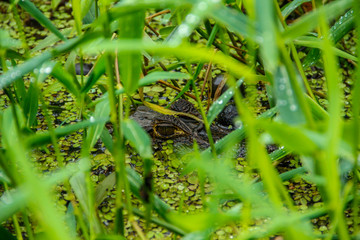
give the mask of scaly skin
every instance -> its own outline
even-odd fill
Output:
[[[154,138],[155,142],[160,142],[168,139],[172,139],[176,145],[182,144],[187,145],[192,145],[194,140],[199,144],[201,148],[205,148],[209,146],[207,136],[203,124],[193,119],[181,116],[164,115],[154,111],[149,108],[141,105],[130,117],[135,120]],[[200,118],[200,114],[190,102],[180,99],[172,105],[171,109],[175,111],[180,111],[192,114],[199,118]],[[211,127],[212,134],[215,141],[220,139],[230,132],[217,126],[213,125]]]

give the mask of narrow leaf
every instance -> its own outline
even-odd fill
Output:
[[[305,118],[295,94],[293,88],[295,87],[291,85],[288,74],[284,66],[278,66],[274,77],[275,79],[276,104],[279,110],[281,119],[285,122],[293,125],[305,123]]]
[[[235,90],[231,87],[224,92],[211,106],[209,110],[207,115],[207,119],[210,125],[213,122],[218,115],[224,108],[228,102],[233,96],[234,95],[234,91],[237,91],[237,89]],[[238,80],[236,84],[237,86],[238,87],[242,85],[244,81],[243,78],[239,80]]]
[[[64,36],[53,24],[31,1],[30,0],[23,0],[18,2],[19,5],[33,17],[42,25],[48,29],[53,33],[60,39],[64,41],[68,40],[64,37]]]
[[[104,118],[102,119],[98,119],[94,121],[89,121],[91,120],[84,121],[74,124],[68,125],[63,127],[59,127],[54,130],[55,135],[59,138],[60,137],[65,136],[72,133],[76,131],[87,127],[105,122],[109,119],[108,118]],[[29,136],[26,140],[27,144],[32,147],[40,146],[46,144],[51,143],[51,138],[49,132],[41,132],[43,133],[39,133]]]
[[[138,83],[140,78],[142,62],[142,57],[141,53],[129,53],[119,52],[118,56],[119,62],[119,68],[121,80],[124,86],[126,92],[129,94],[133,93],[138,87]],[[145,14],[144,10],[139,12],[127,15],[122,17],[119,21],[119,39],[142,39]]]
[[[338,1],[332,2],[316,10],[305,15],[300,19],[292,25],[288,27],[288,28],[283,34],[284,39],[290,40],[294,39],[299,36],[303,35],[314,29],[319,23],[319,16],[321,11],[326,12],[326,17],[328,21],[334,19],[343,13],[347,9],[351,7],[352,0],[344,0],[342,1]]]
[[[130,144],[135,148],[142,158],[147,159],[153,158],[152,157],[151,141],[149,136],[141,126],[135,121],[131,119],[126,119],[128,120],[123,121],[122,126],[123,131],[126,139],[129,140]]]
[[[98,124],[90,127],[89,128],[88,133],[86,137],[86,140],[88,143],[87,147],[91,148],[94,145],[101,135],[105,125],[105,121]],[[110,106],[107,101],[102,101],[96,105],[94,114],[90,117],[90,121],[94,121],[96,119],[107,117],[109,117],[110,111]]]

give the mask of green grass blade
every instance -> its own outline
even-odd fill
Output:
[[[230,144],[235,144],[242,141],[245,137],[245,128],[246,127],[242,126],[241,127],[233,131],[215,143],[215,144],[216,153],[219,154],[224,150],[222,149],[226,149],[226,146]],[[275,107],[271,109],[270,109],[258,116],[258,119],[265,119],[272,118],[277,112],[278,111],[276,107]],[[209,154],[211,150],[210,147],[202,152],[202,154]]]
[[[20,47],[21,46],[21,42],[18,40],[11,38],[8,32],[4,30],[1,29],[0,32],[0,46],[2,50],[6,50]]]
[[[54,9],[55,10],[59,4],[60,4],[61,0],[51,0],[51,5],[52,9]]]
[[[148,85],[155,82],[159,80],[176,79],[190,79],[190,75],[186,73],[176,72],[152,72],[150,73],[141,79],[139,84],[142,86]]]
[[[353,10],[349,10],[342,16],[341,16],[339,20],[337,20],[335,24],[331,27],[330,32],[331,39],[336,43],[343,38],[346,34],[352,30],[354,25],[354,21]],[[321,55],[319,49],[311,49],[310,51],[305,58],[303,62],[303,66],[305,69],[313,65],[320,59]]]
[[[0,167],[0,182],[3,183],[10,184],[11,179],[10,181],[10,179],[2,169]]]
[[[256,76],[251,69],[247,66],[220,52],[213,53],[213,51],[205,48],[199,48],[199,47],[187,44],[183,44],[177,47],[172,46],[167,44],[156,44],[151,42],[131,40],[115,40],[111,41],[107,40],[103,40],[95,45],[92,44],[87,47],[84,47],[84,51],[88,52],[89,54],[104,50],[108,52],[113,52],[116,50],[119,52],[139,52],[144,50],[152,54],[156,54],[162,56],[169,56],[174,55],[180,58],[188,59],[189,61],[196,62],[202,61],[203,62],[207,62],[211,61],[214,63],[227,67],[227,69],[237,77],[240,78],[244,76],[246,81],[252,81],[256,79]]]
[[[36,7],[31,1],[27,0],[23,0],[18,2],[18,4],[26,11],[31,15],[42,25],[48,29],[53,33],[60,39],[64,41],[66,41],[67,40],[65,36],[59,31],[47,17],[37,8]]]
[[[283,36],[285,41],[289,41],[307,33],[315,28],[319,25],[319,16],[321,11],[325,11],[327,20],[332,20],[339,16],[346,10],[351,7],[352,0],[344,0],[342,1],[336,1],[319,8],[318,10],[311,12],[300,19],[295,23],[287,28],[287,30],[283,32]]]
[[[256,30],[249,30],[251,29],[255,29],[254,23],[250,21],[247,16],[236,10],[228,8],[224,6],[219,6],[216,8],[212,9],[211,13],[210,13],[213,18],[218,22],[223,24],[232,31],[233,31],[238,34],[245,37],[254,37],[253,41],[260,42],[262,38],[261,37],[258,33],[254,36],[250,35],[249,31],[250,32],[259,32],[259,30],[255,31]]]
[[[10,194],[3,194],[0,199],[0,221],[3,222],[14,214],[15,214],[26,206],[30,193],[23,188],[18,188],[17,191],[14,191]]]
[[[6,147],[5,155],[8,161],[21,167],[21,172],[22,178],[17,180],[19,184],[23,184],[24,190],[29,193],[29,197],[26,203],[29,209],[33,212],[34,216],[39,222],[39,223],[43,228],[47,238],[58,239],[71,239],[67,230],[66,226],[62,220],[63,214],[56,209],[52,201],[53,198],[52,191],[50,191],[46,182],[40,180],[37,172],[35,172],[30,160],[27,155],[28,149],[26,149],[23,139],[20,135],[17,138],[16,135],[20,133],[15,129],[15,125],[14,123],[8,126],[6,124],[10,119],[6,119],[5,124],[3,122],[1,130],[3,141],[6,142],[5,149]],[[13,108],[5,109],[4,118],[9,118],[13,116],[11,112]]]
[[[233,96],[235,91],[239,91],[236,89],[235,90],[232,87],[228,89],[210,106],[207,116],[207,118],[210,125],[215,119],[218,115],[224,108],[228,102]],[[237,87],[240,87],[243,83],[244,82],[243,79],[241,79],[237,81]]]
[[[181,43],[184,39],[188,38],[191,34],[198,26],[202,21],[206,15],[210,14],[216,10],[214,9],[218,9],[222,7],[222,5],[215,1],[212,1],[206,0],[198,4],[194,4],[190,12],[185,18],[183,22],[177,27],[176,27],[174,31],[167,39],[170,44],[177,45]]]
[[[118,56],[119,67],[120,77],[126,92],[131,95],[138,87],[138,82],[140,78],[142,62],[142,54],[134,52],[135,53],[127,53],[119,51]],[[130,14],[122,17],[119,21],[118,25],[119,31],[119,39],[142,39],[144,23],[145,15],[145,11],[139,11],[136,13]]]
[[[352,10],[350,10],[340,17],[330,29],[330,39],[332,39],[335,43],[342,39],[342,38],[354,28],[354,11]]]
[[[86,138],[87,143],[86,148],[87,146],[90,150],[92,148],[99,138],[105,126],[105,122],[100,123],[102,124],[97,124],[89,127]],[[110,107],[108,103],[109,102],[103,101],[96,105],[94,113],[90,118],[90,121],[95,121],[96,119],[100,119],[105,117],[109,117],[110,113]]]
[[[143,159],[151,159],[152,157],[151,139],[150,138],[146,131],[135,121],[131,119],[127,119],[122,122],[122,128],[125,137],[130,143],[137,151]]]
[[[95,66],[89,75],[87,80],[85,84],[81,90],[82,93],[86,93],[87,92],[95,85],[97,81],[105,72],[105,63],[106,61],[104,56],[102,55],[98,60],[95,65]]]
[[[55,135],[59,138],[60,137],[65,136],[74,132],[81,129],[92,126],[93,125],[102,124],[107,121],[108,121],[108,118],[101,118],[103,119],[98,119],[94,121],[86,120],[75,124],[69,125],[63,127],[59,127],[54,130]],[[29,136],[26,140],[27,144],[32,147],[40,146],[46,144],[51,143],[51,138],[49,132],[41,132],[43,133],[39,133]]]
[[[49,50],[27,61],[20,65],[18,65],[0,76],[0,89],[1,89],[9,85],[14,81],[21,78],[26,74],[32,71],[37,67],[42,65],[46,61],[52,58],[60,55],[66,52],[68,52],[74,49],[80,45],[99,37],[99,33],[94,32],[83,36],[79,38],[69,40],[63,44],[51,50]]]
[[[87,180],[84,172],[79,172],[70,179],[70,183],[73,190],[79,202],[80,202],[81,208],[86,216],[95,234],[99,234],[103,232],[102,226],[97,218],[97,216],[92,214],[93,210],[89,208],[94,208],[94,206],[89,204],[92,201],[88,199],[93,197],[89,196],[89,192],[87,186],[90,183],[86,183]]]
[[[81,33],[82,21],[81,11],[82,9],[81,2],[84,2],[82,1],[73,0],[71,1],[72,5],[72,11],[75,22],[75,26],[78,34],[79,36]]]
[[[94,0],[87,0],[83,2],[82,13],[81,12],[82,18],[83,25],[84,24],[90,24],[94,22],[96,18],[96,11],[98,11],[98,9],[95,9],[95,4]]]
[[[69,231],[73,238],[77,236],[77,231],[76,233],[77,227],[76,217],[74,213],[74,208],[72,204],[71,202],[68,206],[65,217],[65,221],[69,228]]]
[[[24,208],[30,197],[32,193],[24,186],[19,186],[15,190],[11,192],[9,197],[7,194],[2,195],[0,199],[0,222],[2,222],[9,218],[12,215]],[[84,171],[90,169],[90,166],[82,160],[73,165],[69,165],[62,169],[54,173],[47,177],[40,179],[47,184],[47,187],[51,187],[57,184],[63,183],[66,179],[70,179],[69,178],[80,170]]]
[[[314,48],[322,49],[323,44],[320,42],[323,41],[319,39],[314,37],[308,37],[302,36],[304,37],[300,37],[295,40],[294,39],[294,44],[298,45],[303,46]],[[333,50],[336,55],[343,58],[348,59],[355,61],[358,61],[358,58],[350,54],[335,47],[332,47]],[[307,56],[312,56],[312,58],[310,59],[305,58],[304,62],[304,66],[306,64],[305,61],[312,61],[314,62],[318,60],[320,56],[320,52],[316,52],[316,54],[312,53],[308,53],[311,54]]]
[[[341,113],[343,106],[343,93],[340,86],[340,81],[338,65],[338,61],[333,52],[331,40],[329,36],[329,30],[325,20],[328,12],[321,11],[319,16],[320,26],[324,36],[323,47],[323,57],[326,80],[328,91],[328,102],[329,100],[328,110],[330,118],[327,124],[327,128],[326,135],[327,135],[326,146],[323,156],[320,156],[316,159],[321,167],[316,169],[318,170],[326,181],[326,185],[321,188],[320,189],[324,197],[325,204],[330,207],[330,217],[341,239],[350,239],[343,213],[343,204],[337,204],[342,201],[340,195],[342,190],[340,179],[338,176],[339,171],[338,158],[338,147],[341,141],[341,139],[343,124]]]
[[[53,46],[57,41],[58,43],[59,39],[54,33],[52,33],[44,39],[38,42],[36,46],[30,50],[30,53],[34,53],[39,51],[40,50],[47,48],[50,46]],[[63,35],[66,36],[67,36],[72,32],[73,28],[68,28],[66,29],[60,30]]]
[[[282,123],[278,122],[272,122],[263,120],[258,122],[259,126],[271,135],[275,142],[279,143],[284,146],[288,149],[304,155],[310,155],[314,153],[318,148],[316,144],[304,133],[304,129],[300,127],[292,127],[287,124]]]
[[[14,82],[14,86],[15,92],[16,97],[21,107],[23,108],[25,103],[24,99],[26,95],[26,90],[24,81],[22,79],[18,79],[18,80]]]
[[[264,65],[265,71],[272,73],[274,72],[278,64],[279,55],[279,51],[277,47],[277,40],[278,30],[275,15],[275,9],[273,1],[256,1],[255,7],[256,9],[256,22],[258,23],[263,41],[259,43],[260,47],[260,54],[262,61]]]
[[[288,73],[284,66],[278,66],[274,78],[274,88],[276,96],[276,104],[279,110],[280,116],[283,121],[289,124],[293,125],[304,124],[306,120],[303,113],[301,108],[299,105],[299,100],[296,98],[295,91],[292,89],[297,86],[292,86],[291,82],[290,82]]]
[[[284,18],[285,19],[298,7],[302,4],[308,2],[312,1],[310,0],[295,0],[285,5],[282,9],[282,11],[281,11]]]
[[[76,79],[67,71],[63,68],[61,66],[58,62],[54,67],[51,73],[51,77],[52,76],[58,80],[67,90],[75,96],[78,97],[79,95],[80,89],[80,85]]]
[[[32,82],[28,90],[27,94],[25,98],[24,107],[24,113],[27,119],[27,125],[28,127],[32,127],[35,123],[38,109],[39,94],[39,90],[36,82]]]

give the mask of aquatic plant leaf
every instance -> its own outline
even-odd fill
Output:
[[[245,126],[241,126],[240,128],[236,129],[228,134],[224,137],[215,143],[215,149],[217,154],[219,154],[225,149],[227,145],[231,144],[235,144],[240,142],[245,139]],[[271,118],[277,113],[278,109],[275,107],[270,109],[258,116],[258,119],[267,119]],[[203,154],[209,154],[211,150],[210,147],[208,148],[201,153]]]
[[[8,176],[6,174],[4,170],[0,168],[0,182],[8,184],[10,184],[10,180]]]
[[[56,47],[28,60],[22,64],[16,66],[12,69],[1,75],[0,76],[0,89],[1,89],[9,85],[14,81],[22,77],[44,63],[53,57],[55,57],[71,50],[88,41],[92,41],[94,39],[99,37],[99,34],[95,32],[84,34],[84,35],[78,38],[72,39],[67,41],[63,44]]]
[[[29,191],[23,188],[18,187],[17,190],[10,193],[4,193],[0,198],[0,221],[2,222],[4,221],[25,207],[29,196]]]
[[[294,40],[294,44],[298,45],[303,46],[314,48],[322,49],[323,44],[321,39],[313,37],[302,36]],[[358,61],[358,58],[342,50],[335,47],[332,47],[333,50],[336,55],[343,58],[348,59],[355,61]],[[320,57],[320,52],[312,52],[314,53],[310,56],[313,56],[313,58],[305,59],[303,64],[304,65],[309,63],[305,62],[306,61],[311,61],[316,62]],[[318,56],[318,58],[315,57]]]
[[[51,0],[51,6],[54,11],[60,3],[61,1],[61,0]]]
[[[233,31],[238,34],[245,37],[254,37],[253,41],[260,42],[262,38],[261,37],[259,33],[259,30],[254,26],[253,22],[248,19],[248,17],[239,11],[234,10],[229,8],[225,6],[218,6],[217,8],[213,8],[210,14],[216,21],[225,25],[229,30]],[[252,33],[255,32],[255,36],[254,36],[249,33]]]
[[[89,205],[90,202],[93,202],[88,198],[90,198],[94,197],[89,194],[89,193],[87,185],[87,180],[84,172],[79,171],[79,172],[70,178],[70,183],[73,190],[77,198],[80,203],[82,209],[88,220],[92,226],[93,230],[96,234],[99,234],[103,232],[103,229],[97,217],[94,213],[95,209],[93,209],[94,205]]]
[[[95,193],[95,204],[96,206],[100,205],[110,190],[114,187],[116,182],[115,173],[112,173],[106,177],[96,186]]]
[[[344,15],[340,17],[330,29],[330,38],[334,41],[332,42],[336,43],[340,40],[349,32],[354,28],[354,11],[352,10],[348,10]],[[313,65],[319,60],[321,56],[320,51],[319,49],[311,49],[309,53],[306,56],[302,64],[304,69],[305,69]]]
[[[73,0],[72,2],[71,0],[72,6],[72,11],[75,22],[75,26],[78,34],[80,35],[81,34],[82,18],[81,13],[82,9],[81,2],[85,2],[83,1],[79,1]]]
[[[308,2],[312,1],[310,0],[295,0],[285,5],[282,9],[282,14],[284,19],[285,19],[298,7],[302,4]]]
[[[86,140],[87,142],[87,146],[89,149],[92,148],[99,138],[102,133],[103,130],[105,125],[105,122],[99,122],[98,124],[90,126],[87,133]],[[90,117],[90,121],[93,121],[100,118],[109,117],[110,113],[110,106],[106,101],[102,101],[97,104],[95,108],[94,114]]]
[[[21,46],[21,42],[18,40],[11,38],[8,32],[2,29],[0,29],[0,49],[5,50],[7,50],[20,47]]]
[[[94,22],[96,18],[96,11],[98,11],[98,9],[95,9],[95,4],[94,0],[87,0],[83,2],[82,3],[83,6],[82,11],[82,20],[83,24],[90,24]]]
[[[235,90],[231,87],[225,91],[215,102],[211,105],[207,114],[207,119],[209,124],[211,124],[215,119],[218,115],[224,108],[228,102],[233,96],[234,95],[234,91],[238,91],[237,90],[236,88]],[[241,86],[243,84],[244,80],[243,77],[236,82],[236,86],[237,88]]]
[[[139,84],[142,86],[148,85],[155,82],[159,80],[176,79],[189,79],[190,77],[190,75],[186,73],[176,72],[152,72],[150,73],[141,79],[140,80]]]
[[[64,41],[68,40],[66,38],[55,26],[31,1],[27,0],[21,0],[23,1],[18,1],[18,4],[33,17],[42,25],[47,28],[47,29],[53,33],[60,39]]]
[[[29,87],[28,91],[25,98],[24,105],[24,113],[27,119],[27,125],[28,127],[32,127],[35,123],[38,109],[38,103],[39,91],[38,87],[35,82],[32,82]]]
[[[278,64],[279,52],[277,45],[277,38],[278,30],[277,26],[278,26],[275,15],[276,15],[275,10],[274,1],[255,1],[256,17],[256,21],[260,29],[260,35],[264,41],[259,42],[260,48],[260,54],[262,61],[264,65],[265,71],[272,73],[274,72]]]
[[[150,138],[146,131],[135,121],[131,119],[127,119],[122,122],[122,128],[125,137],[130,143],[137,151],[143,159],[151,159],[152,157],[151,139]]]
[[[142,62],[142,54],[139,52],[125,52],[119,51],[117,56],[119,65],[120,78],[123,85],[126,93],[131,94],[138,88],[138,83],[140,78]],[[145,11],[138,11],[138,12],[130,14],[124,16],[118,20],[118,35],[119,39],[142,39],[144,23],[145,15]]]
[[[81,129],[94,125],[108,121],[109,118],[103,118],[101,119],[97,119],[94,121],[87,120],[77,123],[69,125],[67,125],[63,127],[59,127],[54,130],[55,136],[59,138],[60,137],[65,136],[74,132]],[[39,133],[29,136],[26,140],[27,144],[32,147],[40,146],[46,144],[51,143],[51,139],[50,135],[48,131],[43,132]]]
[[[239,78],[244,77],[245,80],[249,82],[254,83],[257,78],[252,69],[244,64],[224,54],[220,51],[215,53],[211,50],[207,48],[199,48],[198,46],[189,44],[183,44],[176,47],[166,44],[160,44],[148,41],[132,40],[109,40],[105,39],[100,41],[95,45],[84,46],[84,51],[90,54],[95,54],[99,51],[105,51],[111,53],[115,51],[124,52],[137,52],[145,50],[150,54],[156,54],[162,56],[174,56],[188,60],[192,62],[207,62],[212,61],[213,64],[218,64],[227,68],[234,76]]]
[[[51,77],[52,76],[58,80],[67,90],[75,96],[77,97],[79,96],[80,86],[80,85],[73,75],[72,75],[59,64],[61,63],[57,63],[54,67],[51,73]]]
[[[267,121],[263,120],[259,120],[258,123],[259,127],[260,127],[269,133],[276,142],[284,146],[290,150],[300,154],[309,155],[313,154],[317,150],[319,150],[319,148],[304,132],[305,129],[301,127],[294,127],[284,123]]]
[[[44,49],[50,46],[52,46],[59,41],[59,39],[54,33],[50,33],[47,37],[42,40],[38,42],[36,46],[30,50],[30,53],[34,53],[39,51],[40,50]],[[66,28],[59,31],[65,36],[68,36],[73,30],[73,28]]]
[[[292,25],[287,28],[283,33],[283,38],[289,41],[294,39],[300,36],[305,34],[314,29],[319,25],[319,16],[322,11],[326,12],[326,16],[327,20],[332,20],[339,16],[346,10],[351,7],[352,0],[345,0],[339,1],[332,2],[321,7],[303,16],[297,21]]]
[[[106,60],[104,55],[102,55],[97,61],[91,72],[88,77],[85,85],[81,90],[82,93],[86,93],[87,92],[95,85],[97,81],[105,72],[106,65],[105,67]]]
[[[278,66],[275,73],[274,78],[275,83],[274,84],[276,100],[276,105],[279,110],[280,116],[283,121],[289,124],[294,125],[301,124],[305,123],[305,118],[301,108],[299,104],[299,100],[296,97],[294,87],[290,81],[288,73],[284,66]]]
[[[72,203],[70,202],[67,208],[67,210],[65,216],[65,221],[69,229],[70,234],[74,237],[76,237],[77,233],[76,231],[77,229],[77,224],[76,217],[74,213],[74,209]]]

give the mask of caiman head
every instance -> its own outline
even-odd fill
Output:
[[[191,145],[194,140],[202,147],[208,147],[208,141],[206,133],[202,123],[194,119],[197,119],[201,119],[201,115],[196,109],[193,104],[183,99],[180,99],[171,106],[171,110],[193,115],[195,118],[179,115],[165,115],[154,111],[144,106],[140,106],[137,110],[131,117],[133,119],[137,121],[157,142],[160,141],[171,139],[176,143],[188,145]],[[211,129],[214,139],[217,140],[226,135],[228,132],[216,126],[212,126]]]

